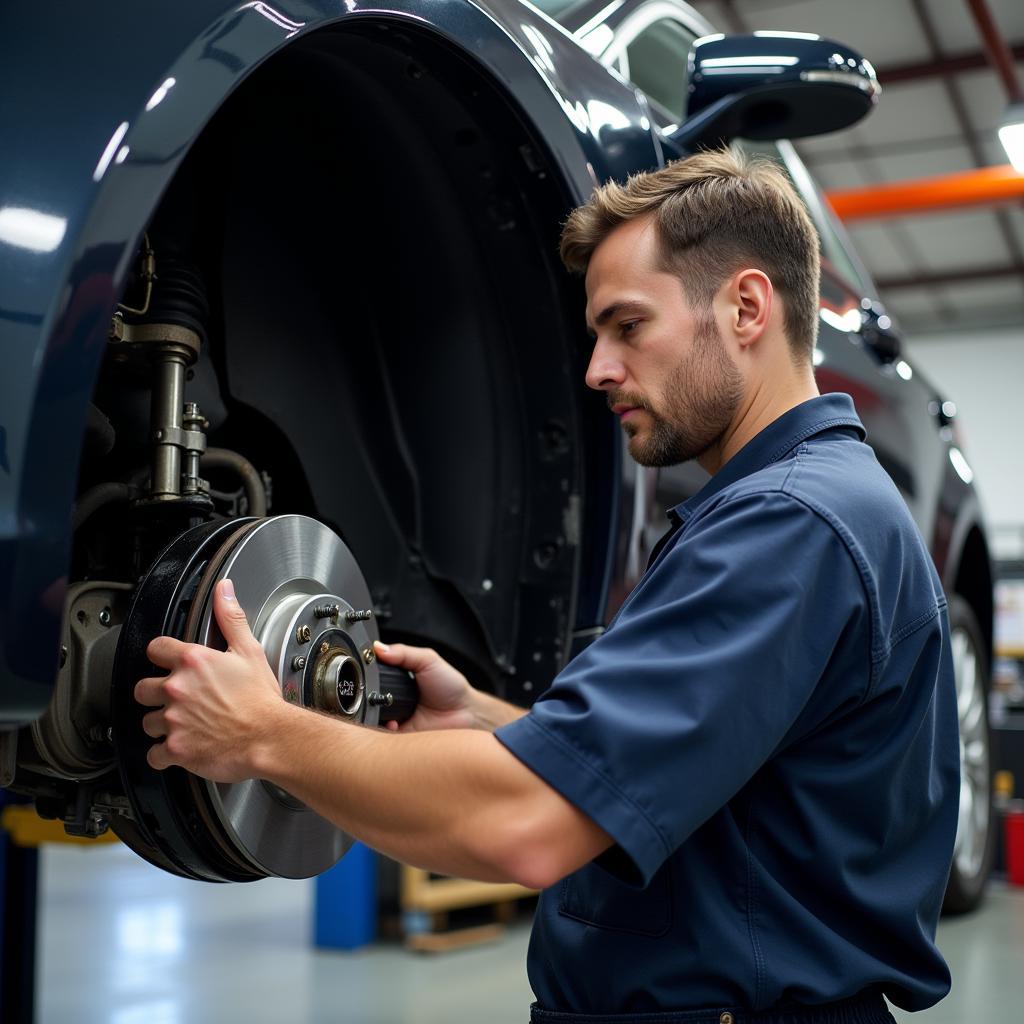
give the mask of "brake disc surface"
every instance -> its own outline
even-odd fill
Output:
[[[349,836],[278,787],[259,779],[229,784],[211,783],[176,767],[156,773],[145,759],[152,741],[141,731],[142,710],[131,696],[136,680],[154,672],[144,654],[147,641],[162,633],[223,650],[225,643],[212,615],[212,593],[217,580],[230,577],[253,632],[260,641],[287,700],[368,725],[376,725],[379,713],[365,698],[379,683],[371,644],[377,637],[368,588],[350,551],[333,531],[311,518],[293,515],[205,525],[186,532],[166,549],[139,586],[122,633],[114,675],[114,738],[123,781],[135,818],[114,829],[136,852],[169,871],[210,881],[246,881],[270,875],[295,878],[313,876],[334,865],[352,843]],[[309,755],[309,771],[316,772],[316,751]]]

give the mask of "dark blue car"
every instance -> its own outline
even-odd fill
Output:
[[[0,78],[0,517],[0,782],[81,836],[112,829],[144,858],[182,876],[217,881],[314,874],[335,862],[349,839],[286,794],[255,780],[230,787],[148,767],[131,684],[147,671],[144,643],[159,631],[216,645],[208,601],[212,583],[229,572],[288,699],[369,724],[401,713],[407,683],[375,665],[369,643],[378,635],[431,644],[495,692],[527,704],[603,625],[641,570],[666,508],[700,485],[693,467],[649,472],[624,459],[619,427],[582,381],[588,354],[581,284],[562,271],[556,251],[561,220],[598,184],[723,141],[756,149],[784,164],[823,235],[819,386],[852,393],[879,459],[900,488],[929,544],[950,596],[964,735],[962,821],[948,905],[963,910],[978,899],[991,853],[986,699],[993,594],[985,534],[949,407],[907,360],[870,280],[787,139],[841,128],[867,113],[878,96],[871,65],[842,45],[799,33],[721,37],[677,0],[569,3],[469,0],[181,2],[168,9],[126,2],[65,5],[47,1],[5,9]]]

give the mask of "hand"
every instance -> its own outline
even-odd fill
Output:
[[[153,639],[146,651],[152,664],[171,671],[164,677],[142,679],[135,687],[135,697],[142,705],[160,708],[145,715],[141,723],[146,734],[158,740],[149,750],[148,763],[158,771],[175,764],[213,781],[234,782],[253,777],[253,754],[273,733],[279,716],[293,709],[282,700],[280,686],[258,641],[254,637],[228,579],[217,584],[214,595],[214,615],[229,648],[223,652],[164,636]]]
[[[375,645],[375,652],[381,662],[407,669],[415,674],[420,693],[417,709],[411,717],[400,725],[392,721],[386,724],[391,731],[408,732],[480,727],[475,706],[478,693],[469,683],[465,676],[444,660],[432,649],[401,644],[386,645],[378,641]]]

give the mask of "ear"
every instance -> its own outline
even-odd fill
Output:
[[[774,299],[774,290],[770,279],[762,270],[747,267],[737,272],[726,285],[726,296],[730,309],[731,329],[738,344],[743,348],[753,345],[762,337],[770,321]]]

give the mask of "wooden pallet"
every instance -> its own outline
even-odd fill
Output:
[[[432,878],[427,871],[403,865],[401,869],[401,894],[402,925],[407,947],[418,951],[437,952],[455,949],[495,940],[503,934],[506,924],[516,913],[515,901],[537,895],[535,891],[510,883],[487,883],[455,878]],[[450,927],[450,915],[455,911],[472,907],[490,908],[494,918],[493,922],[465,927]]]

